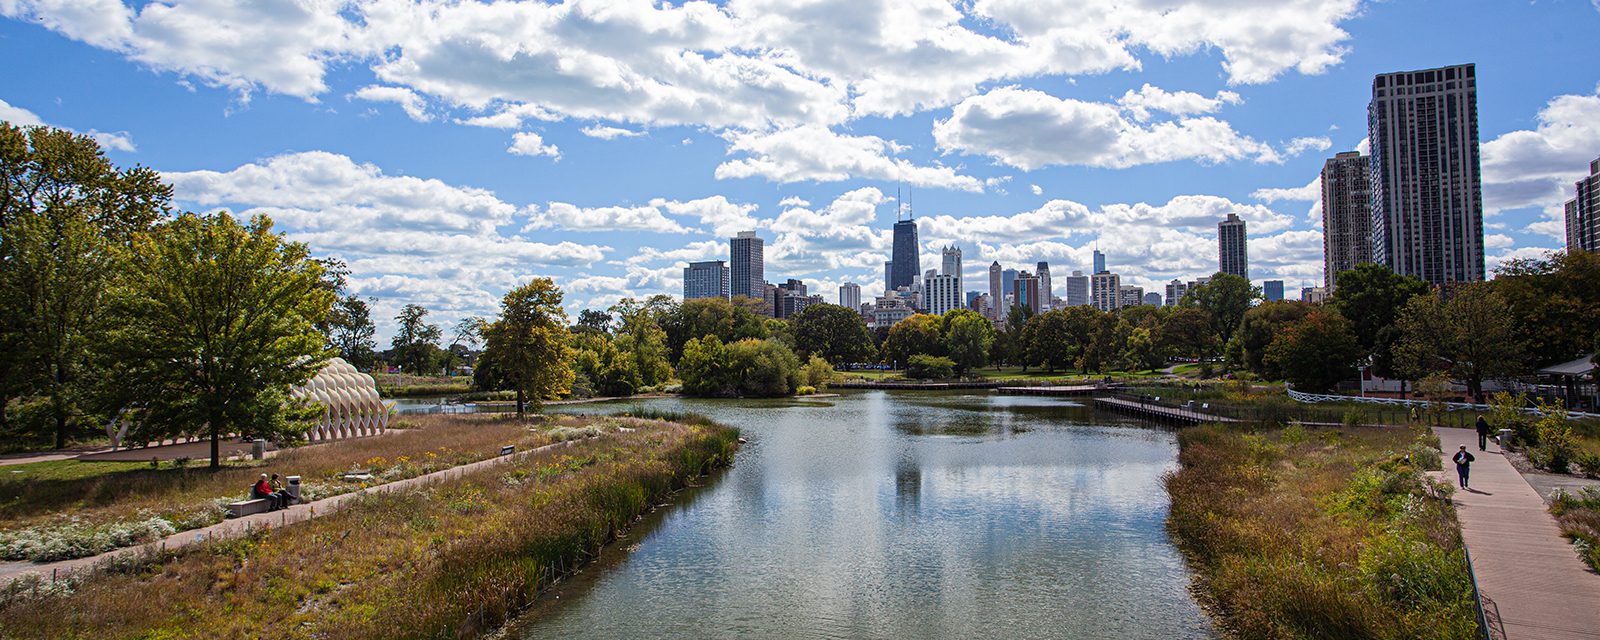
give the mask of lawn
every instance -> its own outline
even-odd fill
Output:
[[[374,373],[373,376],[380,395],[387,398],[456,394],[464,394],[471,390],[472,380],[471,376],[417,376],[401,374]]]
[[[309,500],[359,489],[359,485],[337,479],[342,472],[357,467],[372,472],[378,484],[491,457],[505,444],[526,448],[551,442],[548,430],[565,423],[551,423],[535,429],[508,416],[437,415],[405,418],[385,435],[286,449],[268,460],[226,464],[215,471],[199,463],[179,468],[168,462],[155,469],[147,463],[59,461],[0,468],[0,558],[45,561],[89,555],[221,521],[226,503],[243,497],[261,472],[303,476],[302,493]]]
[[[22,638],[227,638],[260,637],[299,639],[477,637],[495,629],[558,577],[571,573],[602,546],[618,537],[640,514],[669,499],[672,492],[732,460],[738,431],[695,419],[673,422],[633,418],[604,418],[597,425],[606,435],[411,490],[364,497],[338,513],[280,529],[259,529],[245,537],[207,542],[59,583],[15,584],[0,591],[0,636]]]

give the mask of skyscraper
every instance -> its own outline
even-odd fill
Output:
[[[1226,219],[1218,223],[1218,271],[1248,279],[1246,222],[1233,213],[1229,213]]]
[[[1163,299],[1162,298],[1162,294],[1154,292],[1149,292],[1144,294],[1143,301],[1144,305],[1159,307],[1162,306]]]
[[[1002,273],[1002,281],[1005,295],[1010,295],[1014,297],[1016,292],[1015,287],[1015,283],[1018,276],[1018,271],[1014,269],[1005,269]]]
[[[1426,70],[1381,74],[1374,78],[1369,106],[1370,173],[1373,261],[1386,265],[1398,274],[1416,276],[1432,284],[1483,280],[1485,276],[1475,65],[1467,64]]]
[[[1116,274],[1105,271],[1101,271],[1091,276],[1091,302],[1094,307],[1102,311],[1111,311],[1120,307],[1120,277]]]
[[[839,305],[855,311],[859,311],[861,300],[860,286],[851,282],[846,282],[839,288]]]
[[[1576,197],[1565,204],[1567,242],[1569,252],[1579,250],[1593,252],[1600,251],[1600,158],[1589,164],[1590,175],[1576,183]]]
[[[1281,280],[1268,280],[1263,282],[1263,296],[1266,301],[1271,302],[1284,300],[1284,282]]]
[[[943,248],[941,256],[941,273],[947,275],[953,275],[960,276],[962,268],[962,253],[960,248],[947,246]]]
[[[723,261],[691,262],[683,271],[683,296],[685,300],[701,298],[728,298],[730,287],[730,270]]]
[[[1050,310],[1054,298],[1048,262],[1043,261],[1037,262],[1035,274],[1039,280],[1041,308],[1046,311]]]
[[[1342,152],[1325,162],[1321,177],[1324,230],[1325,286],[1331,291],[1338,273],[1355,268],[1359,264],[1372,261],[1372,236],[1373,222],[1371,214],[1370,159],[1357,152]]]
[[[734,296],[745,296],[758,299],[763,298],[765,293],[764,260],[764,242],[751,230],[737,233],[730,241],[730,257],[731,261],[730,294]]]
[[[1178,279],[1174,279],[1165,285],[1165,306],[1175,306],[1179,303],[1189,290],[1189,284]]]
[[[916,281],[920,271],[920,261],[917,230],[917,226],[914,220],[910,218],[910,212],[906,210],[904,219],[898,219],[893,228],[892,265],[889,290],[903,286],[909,287]]]
[[[1100,273],[1106,271],[1106,266],[1105,255],[1096,248],[1093,252],[1093,269],[1090,275]]]
[[[1015,306],[1025,308],[1034,315],[1040,314],[1043,309],[1041,305],[1041,290],[1039,277],[1023,270],[1018,274],[1014,284],[1015,288],[1015,297],[1014,302]]]
[[[1119,285],[1119,305],[1122,307],[1134,307],[1143,304],[1144,293],[1142,287],[1131,285]]]
[[[894,290],[892,283],[893,281],[893,260],[884,262],[884,277],[885,293],[886,295]]]
[[[1004,317],[1005,310],[1000,309],[1001,303],[1004,299],[1004,291],[1002,277],[1002,268],[996,260],[989,268],[989,294],[990,298],[991,320],[998,320]]]
[[[961,274],[961,249],[953,247],[945,247],[942,251],[942,273],[924,277],[924,303],[931,314],[942,315],[951,310],[965,308],[964,289]]]
[[[1089,277],[1084,275],[1081,271],[1075,270],[1066,278],[1065,289],[1065,305],[1074,306],[1086,305],[1090,303],[1089,286]]]

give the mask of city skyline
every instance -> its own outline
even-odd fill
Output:
[[[270,214],[289,237],[351,264],[353,292],[376,299],[373,315],[385,337],[401,304],[422,304],[441,322],[493,312],[500,295],[518,281],[549,275],[565,290],[568,312],[605,307],[623,295],[681,294],[688,263],[729,259],[727,238],[748,229],[765,235],[766,279],[798,278],[820,292],[860,282],[863,302],[879,294],[902,182],[918,191],[919,252],[930,257],[946,244],[966,250],[964,281],[984,284],[991,261],[1024,271],[1048,261],[1056,280],[1090,269],[1097,246],[1123,284],[1152,291],[1215,271],[1215,223],[1232,212],[1249,223],[1251,281],[1282,280],[1290,290],[1323,283],[1319,171],[1337,151],[1364,151],[1372,80],[1382,74],[1473,62],[1478,74],[1485,266],[1566,246],[1563,206],[1600,151],[1600,99],[1594,75],[1573,74],[1549,61],[1582,58],[1600,14],[1591,3],[1475,4],[1471,10],[1442,12],[1412,3],[1327,2],[1310,12],[1296,7],[1205,8],[1207,23],[1178,43],[1155,38],[1165,19],[1120,11],[1072,33],[1100,49],[1046,56],[1053,20],[987,4],[890,14],[887,3],[864,2],[835,19],[866,29],[822,44],[852,52],[835,60],[784,33],[836,31],[779,7],[631,6],[604,12],[582,2],[507,10],[552,18],[463,30],[479,3],[467,2],[418,15],[427,28],[393,29],[375,0],[337,10],[288,4],[248,12],[185,2],[130,7],[108,1],[94,16],[54,3],[18,2],[1,6],[0,52],[53,64],[18,67],[0,94],[0,120],[74,128],[100,139],[113,163],[154,167],[173,183],[181,208]],[[642,94],[627,94],[560,63],[565,50],[609,62]],[[472,51],[497,35],[525,57],[518,75]],[[694,77],[661,62],[684,52],[713,51]],[[250,34],[233,43],[195,36],[221,27]],[[897,56],[892,34],[908,35],[921,49]],[[449,76],[461,64],[484,64],[483,77]],[[1492,28],[1500,38],[1453,38],[1448,35]],[[756,51],[788,55],[781,66]],[[602,46],[617,36],[638,47]],[[326,37],[304,37],[310,22]]]

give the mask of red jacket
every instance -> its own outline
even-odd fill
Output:
[[[257,482],[253,488],[254,492],[259,496],[267,496],[273,493],[270,485],[265,479]]]

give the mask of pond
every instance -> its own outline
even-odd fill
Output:
[[[643,408],[700,413],[741,429],[749,441],[732,467],[653,514],[586,570],[557,587],[512,625],[511,636],[524,638],[741,637],[784,638],[1208,638],[1215,633],[1189,593],[1190,574],[1163,527],[1169,504],[1160,477],[1177,466],[1174,430],[1095,411],[1067,399],[997,396],[985,391],[932,393],[872,391],[825,399],[768,401],[664,399],[560,407],[568,413],[615,413]]]

